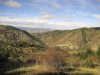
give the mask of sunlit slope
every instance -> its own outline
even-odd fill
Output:
[[[44,45],[44,43],[42,42],[34,36],[33,36],[27,32],[16,28],[11,26],[6,26],[0,25],[0,46],[5,45],[11,45],[17,47],[23,47],[24,46],[25,47],[30,46],[28,47],[33,46],[39,46],[43,47]]]
[[[88,48],[92,48],[94,50],[98,49],[99,46],[100,48],[100,28],[81,28],[79,29],[72,30],[68,30],[60,31],[61,30],[52,31],[44,33],[40,33],[34,34],[34,33],[32,34],[38,37],[36,38],[39,38],[45,43],[49,46],[53,46],[51,47],[58,46],[64,48],[73,49],[77,49]]]

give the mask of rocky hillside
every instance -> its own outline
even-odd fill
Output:
[[[17,28],[10,26],[6,26],[0,25],[0,63],[11,63],[9,62],[17,63],[29,63],[31,59],[31,62],[35,61],[34,60],[34,53],[38,51],[44,50],[46,46],[45,44],[34,36],[33,36],[29,33],[23,30],[21,30]]]
[[[11,45],[17,47],[32,47],[30,46],[35,47],[36,46],[43,47],[45,44],[38,39],[34,36],[33,36],[27,32],[23,30],[21,30],[11,26],[6,26],[0,25],[0,46],[9,45]]]
[[[32,35],[38,36],[36,37],[40,39],[49,46],[54,47],[54,46],[58,46],[62,48],[63,48],[67,49],[65,48],[71,49],[77,49],[90,48],[94,50],[98,49],[100,46],[100,28],[98,27],[96,28],[83,28],[72,30],[65,30],[63,31],[57,30],[43,33],[39,34],[41,33],[34,34]]]

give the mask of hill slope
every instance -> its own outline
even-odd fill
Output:
[[[73,30],[69,30],[59,31],[61,30],[52,31],[44,33],[38,34],[32,34],[38,37],[36,38],[40,38],[43,42],[44,40],[44,44],[45,43],[49,46],[55,47],[53,46],[58,46],[62,48],[75,49],[90,48],[92,48],[94,50],[98,49],[99,46],[100,48],[100,28],[99,27],[97,28],[82,28]]]
[[[23,47],[32,46],[37,46],[37,45],[42,47],[43,45],[44,47],[44,43],[43,43],[38,39],[34,36],[33,36],[27,32],[16,28],[11,26],[6,26],[0,25],[0,46],[5,45],[11,45],[16,47],[20,47],[25,46]]]
[[[35,51],[44,50],[46,46],[45,44],[34,36],[33,36],[27,32],[16,28],[11,26],[6,26],[0,25],[0,63],[4,63],[13,62],[15,63],[20,62],[20,63],[24,62],[25,63],[29,61],[27,60],[29,60],[33,61],[34,59],[34,55]]]

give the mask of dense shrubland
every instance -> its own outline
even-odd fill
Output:
[[[34,47],[20,48],[18,48],[10,46],[5,46],[7,47],[0,47],[0,63],[6,63],[4,64],[12,63],[18,65],[15,67],[21,67],[21,65],[25,67],[29,66],[31,69],[30,65],[31,66],[35,69],[37,69],[35,70],[39,69],[43,68],[42,69],[41,71],[45,71],[44,70],[52,72],[69,72],[69,70],[71,70],[76,69],[81,67],[90,68],[96,68],[97,64],[98,66],[100,62],[100,53],[99,55],[100,49],[99,49],[96,51],[90,50],[92,49],[87,48],[83,50],[73,50],[67,51],[69,50],[63,50],[58,47],[56,48],[48,48],[44,50],[35,50]],[[36,68],[34,68],[34,66],[38,66],[38,67]],[[9,69],[10,71],[10,67],[14,66],[13,65],[9,67]],[[39,68],[39,66],[39,64],[40,66]],[[32,73],[34,73],[33,71]]]

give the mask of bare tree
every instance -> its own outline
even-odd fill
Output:
[[[55,67],[56,72],[57,71],[59,70],[59,72],[64,65],[65,65],[65,61],[66,55],[63,51],[52,48],[48,48],[50,49],[46,50],[46,52],[40,56],[40,59],[43,64],[46,64],[52,66],[54,69]]]

